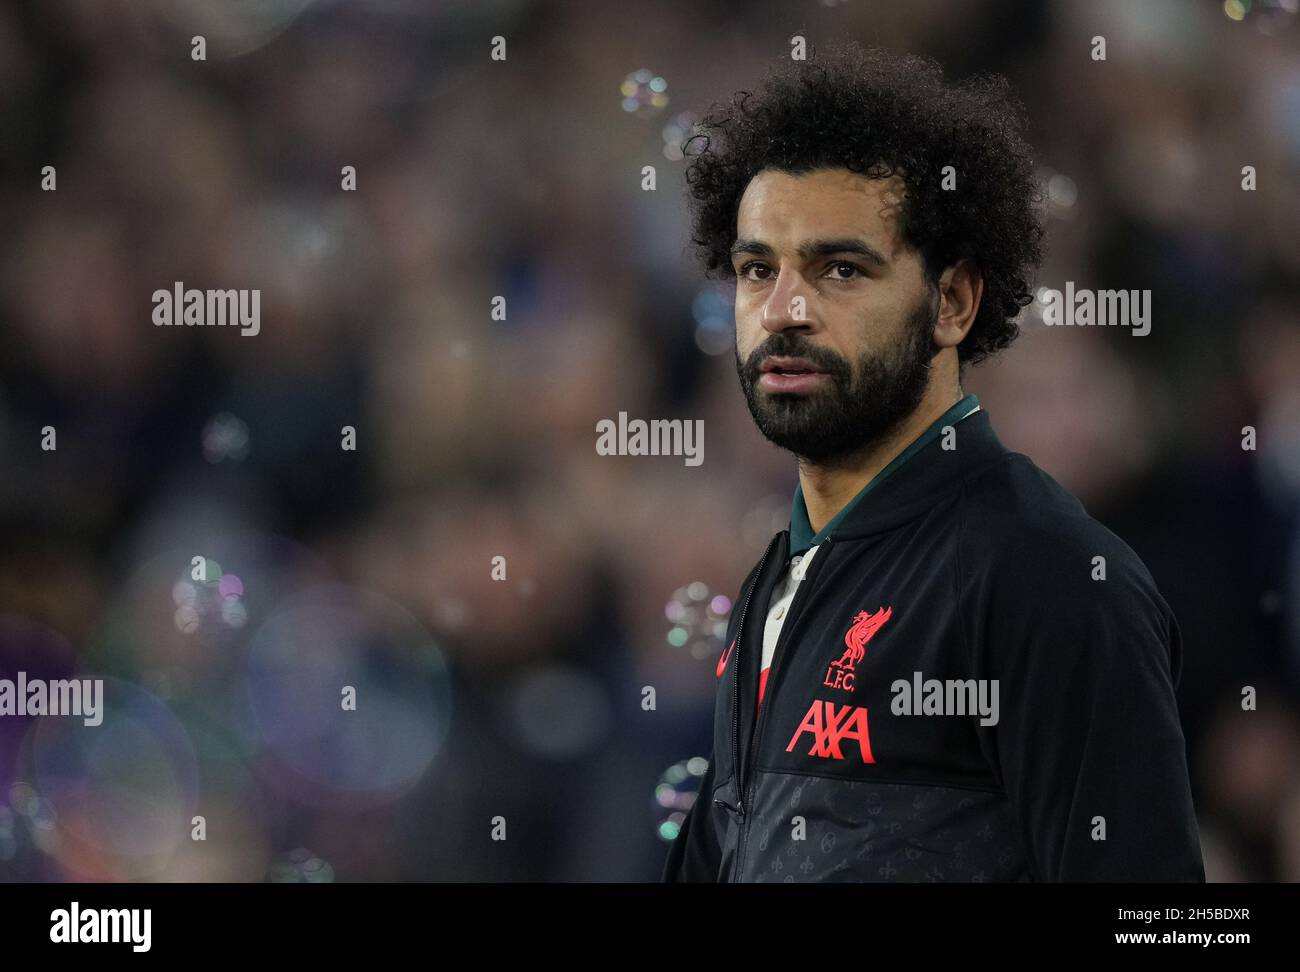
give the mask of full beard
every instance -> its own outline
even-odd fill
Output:
[[[935,349],[931,337],[935,319],[927,294],[906,321],[903,343],[880,353],[864,353],[853,366],[845,359],[790,332],[775,333],[754,350],[743,364],[736,351],[737,372],[749,409],[760,432],[772,443],[795,454],[801,460],[824,466],[841,464],[879,444],[917,409],[928,387],[930,366]],[[758,388],[761,361],[773,355],[807,358],[831,377],[830,388],[807,395],[767,393]]]

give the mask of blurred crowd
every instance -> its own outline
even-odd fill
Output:
[[[1018,343],[967,377],[1006,445],[1033,458],[1141,555],[1179,619],[1185,652],[1179,694],[1209,880],[1300,880],[1300,249],[1300,30],[1295,3],[1078,2],[729,3],[464,0],[210,4],[180,0],[45,0],[0,6],[0,640],[0,676],[104,676],[111,731],[51,720],[0,720],[0,878],[11,880],[655,880],[661,867],[679,761],[709,753],[719,610],[788,516],[794,463],[754,431],[733,375],[729,292],[693,265],[682,183],[681,133],[711,102],[756,85],[796,32],[816,43],[844,37],[937,57],[951,77],[1005,73],[1028,106],[1050,212],[1042,285],[1152,290],[1152,333],[1138,340],[1122,328],[1045,328],[1031,304]],[[153,327],[149,295],[178,281],[195,288],[261,288],[262,331]],[[704,420],[704,462],[596,454],[596,422],[618,416]],[[339,686],[356,688],[357,710],[339,715]],[[657,168],[657,190],[641,189],[645,164]],[[1258,690],[1258,709],[1242,711],[1243,687]],[[1105,62],[1090,57],[1096,35],[1108,38]],[[506,59],[491,60],[492,36],[506,38]],[[54,166],[58,188],[42,191],[42,167]]]

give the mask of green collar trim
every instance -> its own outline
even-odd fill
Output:
[[[912,457],[940,435],[944,426],[954,424],[980,408],[975,394],[968,394],[941,416],[883,469],[815,535],[812,530],[801,486],[797,485],[793,496],[790,525],[790,555],[800,553],[825,541],[831,532],[864,497]]]

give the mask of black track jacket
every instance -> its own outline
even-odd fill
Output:
[[[1138,556],[1029,459],[1004,448],[981,410],[927,444],[835,525],[812,561],[784,623],[756,724],[757,681],[766,606],[790,553],[789,531],[780,532],[742,586],[723,643],[732,647],[717,685],[712,756],[698,796],[669,851],[664,881],[1205,881],[1174,689],[1182,667],[1177,621]],[[979,681],[997,679],[997,722],[979,714],[901,714],[946,705]]]

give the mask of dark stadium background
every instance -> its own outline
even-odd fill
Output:
[[[734,380],[726,288],[703,280],[689,253],[680,135],[709,103],[756,83],[798,32],[815,45],[843,38],[936,56],[952,77],[1005,72],[1028,107],[1049,207],[1049,258],[1039,284],[1152,290],[1152,333],[1138,340],[1121,328],[1044,329],[1029,307],[1020,342],[968,379],[1006,444],[1033,457],[1141,555],[1179,618],[1186,651],[1180,698],[1209,880],[1300,880],[1300,343],[1296,214],[1300,209],[1300,35],[1295,2],[563,2],[197,2],[45,0],[0,9],[0,675],[105,677],[110,719],[94,731],[73,720],[0,719],[0,880],[654,880],[660,872],[674,763],[708,753],[717,640],[706,617],[674,633],[667,613],[730,597],[788,511],[794,466],[753,429]],[[262,333],[153,327],[150,294],[179,280],[198,288],[261,288]],[[705,420],[704,461],[597,456],[595,424],[618,416]],[[243,590],[186,584],[193,556],[211,557]],[[340,684],[358,687],[358,712],[338,715]],[[1242,686],[1258,687],[1258,711],[1240,711]],[[190,60],[192,35],[207,37],[207,61]],[[341,166],[356,166],[357,191],[341,191]],[[57,167],[57,191],[39,189],[44,165]],[[657,167],[658,190],[641,190],[644,164]],[[356,452],[340,449],[342,426],[357,428]],[[489,60],[495,34],[507,38],[507,60]],[[41,451],[42,427],[56,427],[58,450]],[[1242,191],[1242,166],[1255,166],[1259,188]],[[192,816],[206,818],[207,840],[191,841]],[[1089,57],[1095,35],[1107,38],[1107,61]],[[1245,425],[1258,429],[1259,449],[1241,449]]]

